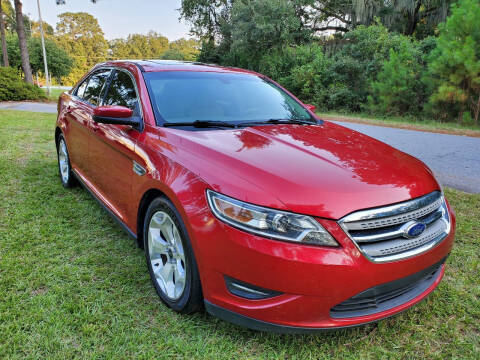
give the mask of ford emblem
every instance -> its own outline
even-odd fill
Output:
[[[411,221],[407,223],[406,223],[403,228],[403,236],[406,238],[413,238],[417,237],[422,234],[425,230],[427,226],[423,223],[415,221]]]

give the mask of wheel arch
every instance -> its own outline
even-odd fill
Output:
[[[144,249],[143,240],[143,224],[144,220],[148,207],[153,200],[158,197],[164,197],[170,200],[166,194],[160,190],[156,188],[151,188],[145,192],[140,200],[137,212],[137,244],[140,248]]]
[[[58,141],[59,137],[62,133],[61,129],[57,126],[55,130],[55,143],[58,150]]]

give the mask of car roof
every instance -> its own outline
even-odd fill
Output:
[[[117,60],[113,61],[109,61],[98,65],[115,66],[126,66],[134,64],[143,72],[179,71],[208,72],[237,73],[245,73],[255,75],[261,75],[253,71],[238,68],[221,66],[213,64],[208,64],[197,62],[170,60]]]

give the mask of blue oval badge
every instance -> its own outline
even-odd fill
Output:
[[[414,221],[408,222],[410,223],[405,224],[404,233],[404,237],[408,238],[412,238],[417,237],[422,234],[425,230],[427,226],[423,223]]]

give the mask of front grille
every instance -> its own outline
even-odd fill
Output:
[[[430,249],[442,241],[448,234],[450,230],[450,221],[446,204],[441,193],[436,191],[422,197],[405,202],[389,206],[355,212],[338,221],[340,225],[354,242],[361,252],[370,260],[376,262],[394,261],[419,254]],[[407,229],[416,224],[425,224],[425,230],[417,236],[409,236]]]
[[[388,283],[377,286],[364,291],[335,306],[330,311],[331,318],[348,318],[369,315],[388,310],[403,304],[417,297],[427,290],[435,281],[440,275],[441,270],[444,260],[420,272],[404,278]]]

